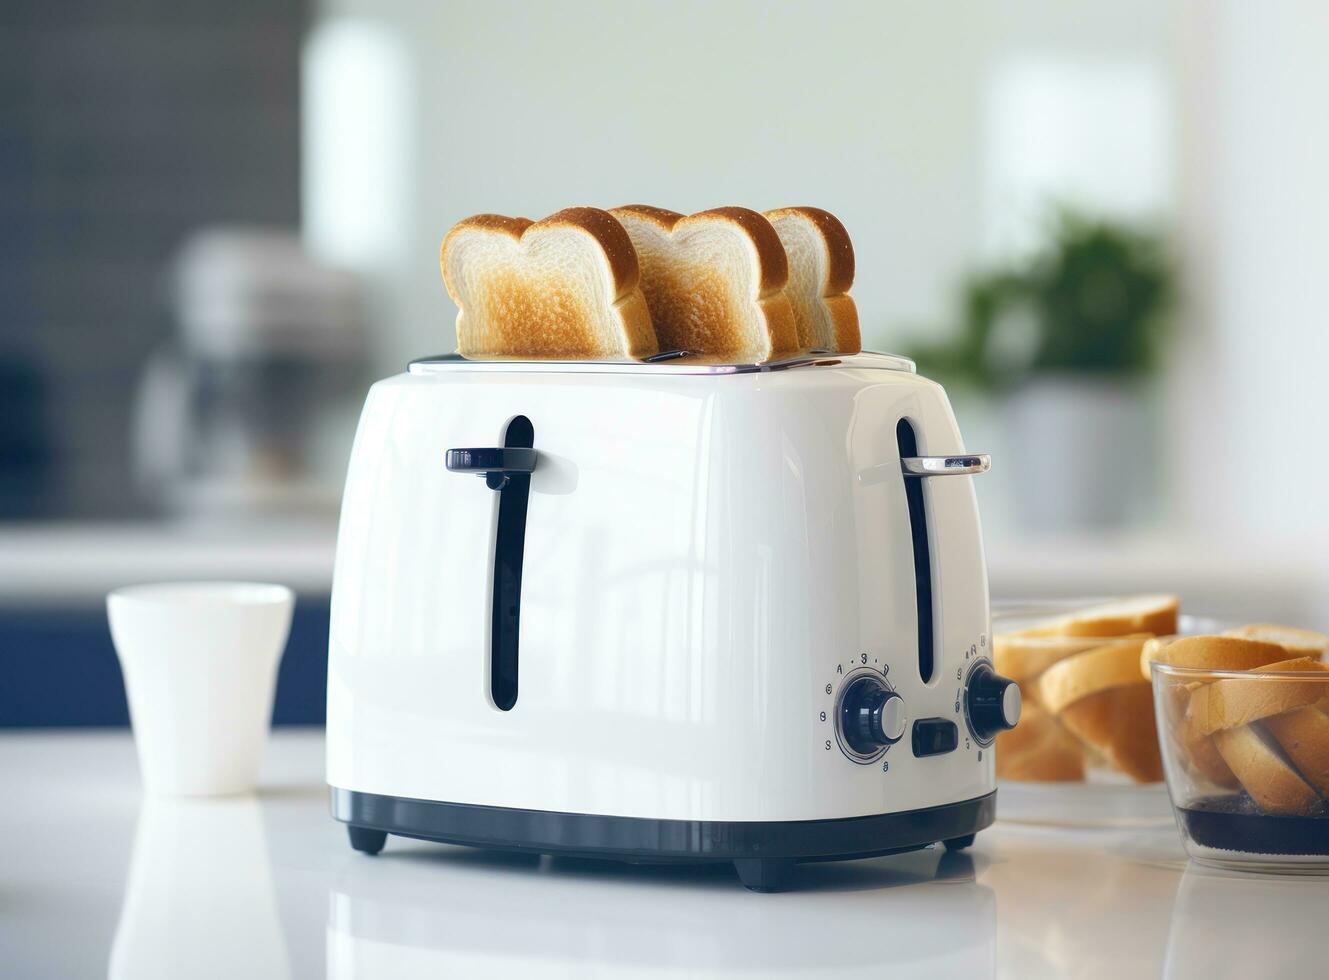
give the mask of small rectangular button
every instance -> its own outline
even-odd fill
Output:
[[[958,747],[958,728],[954,722],[941,718],[926,718],[914,721],[912,736],[913,753],[917,757],[921,757],[949,753]]]

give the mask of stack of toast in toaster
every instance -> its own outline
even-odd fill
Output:
[[[849,292],[854,276],[854,249],[842,224],[830,213],[812,207],[791,207],[760,213],[740,207],[722,207],[686,216],[657,207],[632,204],[607,211],[589,207],[568,208],[540,221],[486,214],[463,219],[445,237],[439,258],[445,285],[457,307],[458,352],[465,357],[642,360],[672,351],[703,360],[754,363],[778,360],[810,351],[849,354],[861,349],[857,312]]]

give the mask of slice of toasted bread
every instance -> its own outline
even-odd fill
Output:
[[[658,353],[657,342],[639,280],[638,258],[626,232],[612,216],[598,208],[568,208],[538,222],[495,215],[477,215],[458,222],[445,237],[440,252],[440,266],[447,291],[459,308],[456,324],[459,353],[467,357],[505,357],[543,359],[639,359]]]
[[[1239,784],[1215,747],[1211,736],[1197,734],[1186,721],[1186,713],[1193,691],[1206,685],[1200,682],[1163,684],[1155,690],[1156,707],[1168,720],[1159,736],[1172,741],[1174,757],[1197,777],[1223,788],[1236,788]]]
[[[1104,645],[1104,641],[1098,638],[1051,636],[1028,637],[1019,635],[1002,634],[993,637],[993,650],[994,666],[998,673],[1020,682],[1031,682],[1054,664],[1066,658]],[[1144,633],[1136,636],[1120,637],[1122,641],[1148,639]]]
[[[813,207],[788,207],[765,212],[785,249],[789,267],[789,277],[785,292],[791,301],[800,347],[840,353],[856,353],[862,348],[858,315],[854,300],[847,294],[854,280],[855,262],[851,239],[841,222],[829,212]]]
[[[1137,671],[1136,682],[1127,685],[1110,688],[1080,699],[1067,706],[1058,717],[1068,729],[1087,745],[1099,751],[1113,767],[1139,782],[1159,782],[1163,775],[1153,704],[1151,685],[1139,680]]]
[[[1038,700],[1047,710],[1057,714],[1081,699],[1111,688],[1142,683],[1139,673],[1140,652],[1145,640],[1135,639],[1112,642],[1066,658],[1049,667],[1038,680]]]
[[[1144,595],[1086,608],[1032,627],[1019,631],[1014,635],[1035,636],[1059,635],[1064,636],[1111,637],[1139,633],[1154,635],[1176,634],[1180,599],[1173,595]]]
[[[1226,678],[1202,685],[1192,691],[1186,714],[1186,721],[1194,738],[1246,725],[1270,717],[1316,704],[1329,693],[1329,686],[1323,680],[1282,680],[1259,676],[1265,672],[1306,672],[1317,673],[1329,671],[1329,667],[1311,658],[1296,658],[1262,666],[1250,677]]]
[[[628,205],[610,211],[629,234],[641,265],[641,283],[661,350],[684,350],[699,358],[712,361],[763,362],[793,355],[799,348],[793,308],[784,291],[788,278],[788,262],[778,235],[764,216],[745,208],[723,207],[687,216],[646,205]]]
[[[1141,652],[1140,665],[1145,678],[1150,678],[1150,663],[1157,662],[1179,667],[1212,670],[1250,670],[1287,658],[1284,649],[1278,645],[1263,641],[1225,636],[1194,635],[1182,637],[1159,638],[1146,642]]]
[[[1278,743],[1287,757],[1296,767],[1303,778],[1329,798],[1329,715],[1317,707],[1307,707],[1265,719],[1262,724]]]
[[[1212,736],[1193,737],[1185,726],[1181,726],[1181,733],[1185,754],[1182,758],[1190,763],[1195,771],[1219,787],[1231,789],[1239,785],[1239,781],[1218,750]]]
[[[1055,717],[1035,705],[1023,703],[1019,723],[1015,728],[1000,732],[997,737],[998,755],[998,766],[1002,755],[1014,756],[1036,745],[1047,735],[1050,728],[1055,727]]]
[[[1016,755],[1005,755],[999,750],[996,757],[997,777],[1023,782],[1079,782],[1085,779],[1084,751],[1075,739],[1058,726],[1056,739]]]
[[[1150,664],[1161,657],[1163,648],[1169,645],[1180,637],[1174,635],[1148,638],[1142,646],[1140,658],[1140,669],[1145,680],[1152,680]]]
[[[1055,717],[1033,705],[1025,704],[1019,725],[998,735],[995,748],[996,770],[999,778],[1023,781],[1052,782],[1081,781],[1084,777],[1084,753],[1078,741],[1066,731]]]
[[[1228,631],[1223,635],[1263,641],[1279,645],[1293,655],[1302,656],[1323,657],[1329,650],[1329,635],[1317,631],[1275,624],[1248,624]]]
[[[1214,742],[1219,752],[1244,789],[1264,813],[1284,815],[1304,815],[1316,809],[1319,803],[1318,795],[1259,733],[1254,725],[1243,725],[1215,733]]]

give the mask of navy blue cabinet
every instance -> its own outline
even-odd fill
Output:
[[[109,633],[104,607],[25,609],[0,607],[0,727],[127,726],[128,712],[120,670]],[[325,702],[329,611],[328,596],[300,596],[295,609],[290,637],[280,667],[274,707],[274,724],[322,724],[325,719]]]

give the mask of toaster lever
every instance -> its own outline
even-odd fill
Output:
[[[510,474],[531,474],[536,467],[537,452],[534,448],[511,447],[490,447],[486,448],[455,448],[446,450],[445,463],[447,469],[454,472],[471,473],[485,478],[488,486],[495,490],[502,490],[506,485]]]
[[[932,456],[921,456],[905,457],[900,460],[905,477],[927,477],[984,473],[990,469],[991,459],[989,454],[970,454],[966,455]]]

